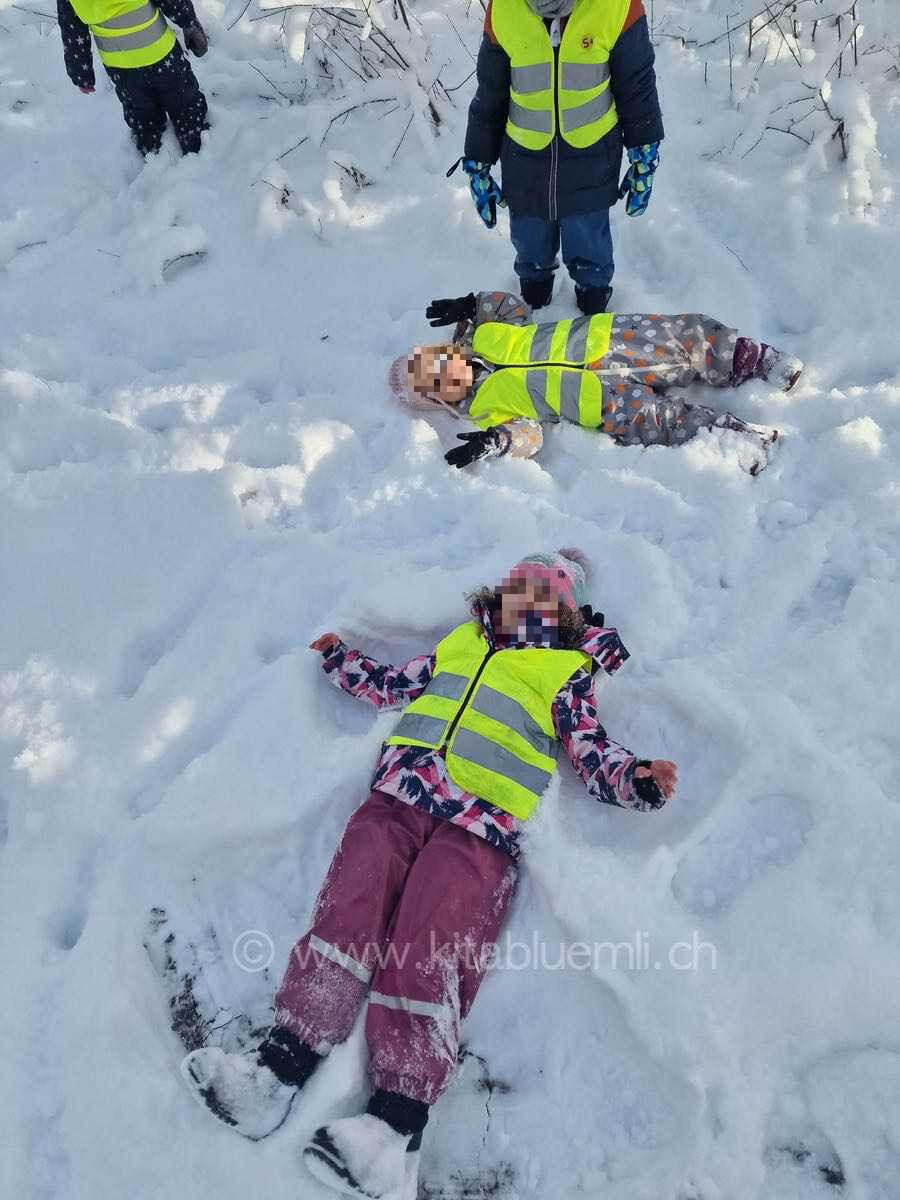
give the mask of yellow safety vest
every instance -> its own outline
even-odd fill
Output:
[[[90,27],[102,61],[107,67],[122,68],[136,68],[152,65],[163,59],[174,47],[176,39],[165,19],[155,5],[145,0],[71,0],[73,8],[80,19]]]
[[[609,349],[613,314],[603,314],[522,327],[490,321],[479,326],[473,338],[473,351],[483,359],[499,367],[478,386],[468,412],[469,418],[485,429],[508,420],[525,418],[556,422],[562,419],[587,427],[598,428],[602,422],[602,388],[600,378],[587,368],[606,355]]]
[[[435,672],[425,692],[408,706],[387,744],[445,748],[449,777],[460,787],[524,820],[531,814],[554,773],[559,745],[552,721],[552,704],[561,687],[578,669],[590,667],[590,656],[580,651],[537,648],[491,650],[479,624],[472,621],[455,628],[437,647]]]
[[[548,147],[557,131],[570,146],[583,149],[593,145],[616,125],[618,118],[610,85],[609,56],[624,26],[631,0],[577,0],[562,36],[557,60],[545,23],[524,0],[493,0],[491,17],[494,34],[511,61],[510,103],[506,132],[510,139],[526,149],[538,151]]]

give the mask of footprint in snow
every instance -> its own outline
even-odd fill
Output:
[[[805,802],[797,796],[771,794],[743,801],[721,815],[711,833],[685,854],[675,875],[672,886],[675,896],[687,910],[701,915],[725,912],[758,879],[771,869],[785,866],[796,858],[803,847],[812,822]]]

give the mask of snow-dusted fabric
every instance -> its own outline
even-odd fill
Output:
[[[106,68],[122,105],[124,118],[130,129],[138,149],[142,154],[155,153],[160,147],[168,116],[171,120],[183,153],[197,153],[201,147],[201,132],[207,128],[207,103],[192,68],[180,46],[177,42],[168,55],[158,63],[142,68]]]
[[[317,900],[310,929],[295,946],[275,1001],[275,1021],[321,1053],[346,1039],[365,1000],[369,998],[365,1026],[373,1086],[431,1105],[445,1091],[457,1062],[459,1023],[469,1013],[515,889],[517,870],[507,854],[448,822],[376,789],[351,817]]]
[[[521,823],[507,811],[459,788],[449,776],[443,753],[428,748],[384,745],[370,787],[393,796],[463,828],[517,858]],[[639,761],[636,756],[608,736],[598,717],[591,671],[577,671],[556,696],[552,712],[555,729],[568,757],[590,794],[601,802],[643,811],[658,806],[641,798],[633,786],[633,773]],[[421,655],[399,666],[382,664],[342,643],[323,659],[323,668],[337,687],[380,708],[399,708],[422,694],[433,675],[435,654]],[[594,669],[612,675],[629,656],[614,627],[589,627],[580,648],[594,660]],[[489,615],[479,607],[478,614],[490,643],[498,648],[514,646],[494,632]]]

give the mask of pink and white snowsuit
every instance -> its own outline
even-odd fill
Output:
[[[518,822],[511,814],[462,790],[449,778],[442,752],[418,747],[384,746],[369,797],[351,817],[316,902],[311,927],[295,946],[275,1001],[275,1022],[321,1054],[346,1038],[367,997],[366,1032],[374,1087],[431,1105],[447,1087],[457,1060],[459,1025],[472,1006],[517,883]],[[556,733],[575,769],[597,800],[643,811],[660,807],[665,800],[651,778],[635,778],[635,767],[647,764],[607,737],[595,710],[592,674],[600,670],[612,675],[628,656],[614,628],[587,627],[579,648],[591,656],[593,669],[577,671],[558,693],[552,710]],[[337,686],[380,707],[399,707],[423,693],[435,669],[435,655],[421,656],[399,667],[382,665],[341,643],[324,658],[323,667]],[[488,612],[477,604],[474,610],[492,647],[518,647],[495,632]]]

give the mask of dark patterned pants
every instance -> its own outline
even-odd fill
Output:
[[[167,117],[171,119],[183,153],[197,153],[201,145],[201,131],[208,128],[206,100],[181,45],[177,44],[159,63],[143,68],[106,68],[123,108],[123,113],[139,151],[144,155],[159,151]]]

